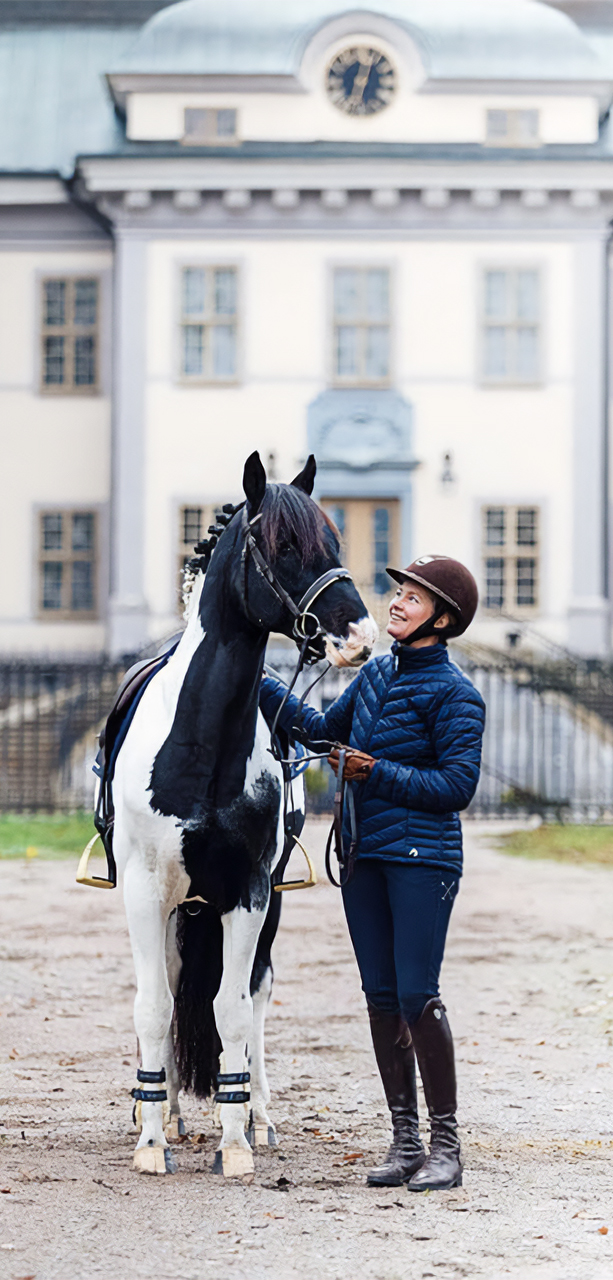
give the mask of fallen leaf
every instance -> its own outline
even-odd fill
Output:
[[[14,1048],[9,1052],[8,1056],[10,1060],[15,1060],[19,1055],[18,1051]]]
[[[363,1153],[361,1152],[351,1152],[353,1153],[348,1153],[343,1156],[343,1161],[346,1163],[351,1163],[356,1161],[356,1160],[364,1158]]]
[[[206,1142],[206,1136],[203,1132],[199,1132],[188,1140],[195,1146],[200,1145],[204,1145]]]
[[[273,1001],[273,1005],[280,1006],[282,1006],[283,1002],[277,999],[276,999],[274,1000]]]
[[[3,1187],[0,1187],[0,1194],[10,1194],[11,1192],[11,1188],[7,1186]]]
[[[591,1212],[590,1210],[581,1210],[573,1215],[573,1219],[574,1218],[592,1221],[597,1220],[601,1220],[602,1216],[601,1214]]]
[[[598,1229],[598,1233],[602,1235],[607,1235],[608,1233],[608,1227],[606,1226],[602,1226]]]

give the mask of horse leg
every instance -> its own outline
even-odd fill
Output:
[[[249,1136],[253,1145],[277,1145],[276,1133],[267,1111],[271,1096],[265,1069],[265,1019],[273,984],[273,971],[271,957],[271,950],[278,927],[281,909],[281,895],[273,892],[271,898],[265,922],[259,937],[251,980],[251,990],[253,1002],[253,1031],[250,1043],[251,1101],[251,1121]]]
[[[222,917],[223,935],[223,974],[219,990],[214,1001],[215,1020],[223,1048],[224,1076],[246,1074],[248,1043],[252,1035],[253,1019],[253,1004],[250,991],[250,980],[258,939],[267,911],[249,910],[239,906]],[[227,1176],[252,1176],[254,1167],[252,1151],[245,1135],[246,1109],[241,1100],[230,1103],[221,1103],[220,1112],[222,1139],[215,1159],[214,1170]],[[248,1076],[246,1081],[227,1082],[222,1078],[219,1091],[219,1101],[224,1093],[249,1095]]]
[[[137,988],[134,1006],[135,1027],[141,1050],[142,1073],[151,1073],[159,1076],[165,1064],[165,1049],[171,1025],[173,1002],[166,969],[166,921],[153,876],[131,858],[124,873],[124,900],[135,967]],[[134,1167],[139,1172],[157,1174],[177,1171],[164,1132],[164,1101],[141,1101],[142,1129],[134,1156]],[[139,1081],[139,1088],[148,1093],[165,1092],[165,1083],[161,1079],[157,1081]]]
[[[170,1141],[177,1141],[186,1136],[186,1128],[180,1112],[179,1095],[180,1083],[176,1063],[173,1042],[172,1031],[169,1029],[164,1048],[164,1064],[166,1075],[170,1120],[165,1126],[166,1137]],[[176,942],[177,928],[177,914],[176,910],[171,913],[168,921],[166,933],[166,967],[169,985],[174,1002],[177,992],[181,966],[181,959]]]

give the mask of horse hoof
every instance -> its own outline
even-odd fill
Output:
[[[169,1123],[165,1128],[165,1136],[169,1142],[181,1142],[186,1138],[187,1134],[186,1128],[183,1119],[180,1115],[172,1114]]]
[[[212,1173],[221,1174],[226,1178],[238,1178],[247,1183],[253,1182],[254,1172],[254,1163],[251,1149],[236,1146],[219,1149],[215,1155]]]
[[[276,1134],[273,1126],[264,1122],[256,1122],[251,1124],[247,1133],[247,1139],[252,1147],[269,1146],[277,1146]]]
[[[144,1146],[136,1150],[134,1154],[133,1166],[136,1171],[140,1173],[156,1175],[164,1174],[169,1171],[167,1168],[165,1156],[167,1149],[159,1145],[155,1146]]]

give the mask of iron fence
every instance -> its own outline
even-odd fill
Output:
[[[613,821],[613,673],[609,664],[574,661],[569,655],[506,654],[465,645],[451,653],[482,693],[487,709],[481,781],[469,811],[474,817],[541,815],[546,818],[567,821]],[[94,779],[91,769],[97,748],[97,738],[127,663],[85,657],[66,661],[15,660],[0,662],[0,811],[26,812],[87,809],[93,805]],[[312,813],[330,812],[335,779],[325,761],[311,767],[307,776],[308,807]],[[322,710],[335,699],[355,673],[330,670],[309,694],[309,702]],[[288,679],[296,661],[294,648],[272,648],[269,658],[282,678]],[[296,692],[301,693],[320,671],[314,667],[301,675]]]

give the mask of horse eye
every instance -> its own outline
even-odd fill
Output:
[[[290,541],[282,540],[279,544],[277,548],[277,555],[287,555],[291,552],[292,548]]]

